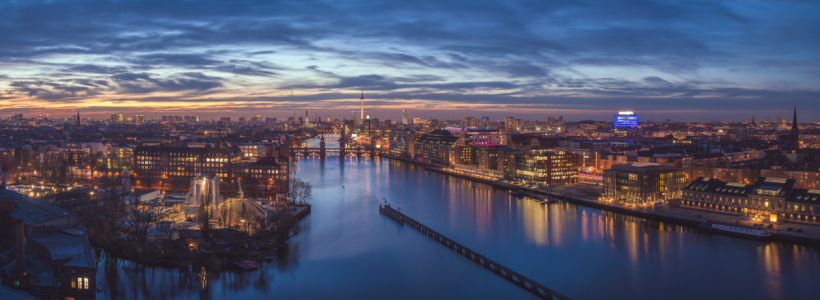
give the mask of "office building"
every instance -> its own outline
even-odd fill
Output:
[[[641,204],[651,202],[664,201],[680,197],[682,188],[687,185],[685,171],[678,169],[673,165],[663,165],[655,163],[634,163],[623,165],[614,165],[609,169],[603,171],[604,197],[618,201],[625,201],[630,203]]]
[[[514,154],[514,160],[515,170],[512,178],[525,184],[552,185],[560,185],[577,183],[578,179],[577,156],[571,152],[556,150],[532,150],[528,151],[523,151]]]
[[[219,177],[223,185],[234,186],[240,178],[244,179],[243,185],[250,185],[256,188],[264,187],[268,189],[272,186],[277,186],[281,189],[286,188],[286,184],[281,184],[288,181],[288,163],[277,164],[274,158],[258,159],[255,161],[246,159],[238,147],[223,148],[203,147],[138,146],[134,152],[134,178],[135,186],[147,189],[159,189],[165,191],[183,191],[188,188],[189,180],[202,174],[211,173]]]
[[[388,134],[388,143],[390,151],[390,155],[406,158],[414,158],[415,141],[420,135],[412,131],[393,131]]]
[[[636,133],[638,125],[638,116],[630,111],[620,111],[614,118],[614,122],[615,132],[616,136],[626,136],[631,133]]]
[[[464,144],[464,138],[453,136],[448,130],[436,129],[429,133],[421,136],[415,142],[414,159],[431,163],[445,165],[450,163],[450,148],[455,146]]]

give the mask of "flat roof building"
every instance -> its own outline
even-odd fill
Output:
[[[638,204],[643,204],[649,202],[664,201],[680,197],[681,189],[687,185],[685,171],[678,169],[673,165],[663,165],[655,163],[632,163],[634,164],[614,165],[608,170],[603,171],[604,176],[603,180],[604,186],[604,197],[614,200],[630,202]]]

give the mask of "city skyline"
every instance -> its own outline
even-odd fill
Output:
[[[364,84],[366,115],[398,121],[406,109],[409,118],[418,117],[443,119],[490,116],[494,121],[509,116],[531,121],[561,116],[569,121],[590,120],[609,121],[617,110],[635,110],[642,120],[705,121],[743,121],[754,116],[759,120],[789,116],[793,105],[798,105],[801,122],[820,121],[820,92],[815,85],[820,77],[817,16],[820,7],[812,3],[763,1],[714,3],[634,2],[629,4],[589,3],[534,4],[528,3],[392,3],[386,4],[302,2],[267,5],[263,3],[182,2],[140,3],[79,1],[70,3],[29,1],[0,3],[0,29],[5,33],[0,39],[0,83],[1,117],[17,114],[69,117],[79,109],[86,116],[103,119],[113,114],[142,115],[155,120],[164,115],[199,115],[206,119],[258,115],[280,117],[305,110],[335,119],[352,118],[350,111],[359,110],[359,90]]]

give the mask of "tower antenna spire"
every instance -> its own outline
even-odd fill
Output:
[[[363,80],[362,78],[362,83],[361,87],[362,91],[361,98],[361,107],[360,120],[364,121],[364,102],[363,87]]]

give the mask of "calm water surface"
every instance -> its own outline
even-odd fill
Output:
[[[314,183],[313,212],[300,223],[301,232],[291,240],[290,249],[271,262],[264,263],[260,271],[244,273],[225,272],[208,276],[207,282],[180,277],[175,270],[152,268],[129,271],[126,262],[108,259],[100,263],[98,280],[102,281],[100,299],[349,299],[530,299],[531,295],[410,227],[402,226],[378,213],[378,205],[386,200],[417,220],[506,266],[574,299],[626,298],[639,299],[820,299],[820,249],[773,242],[760,242],[701,233],[694,229],[635,218],[570,204],[541,205],[531,200],[518,199],[488,186],[424,171],[419,167],[385,159],[349,158],[341,165],[338,157],[300,159],[297,176]]]

